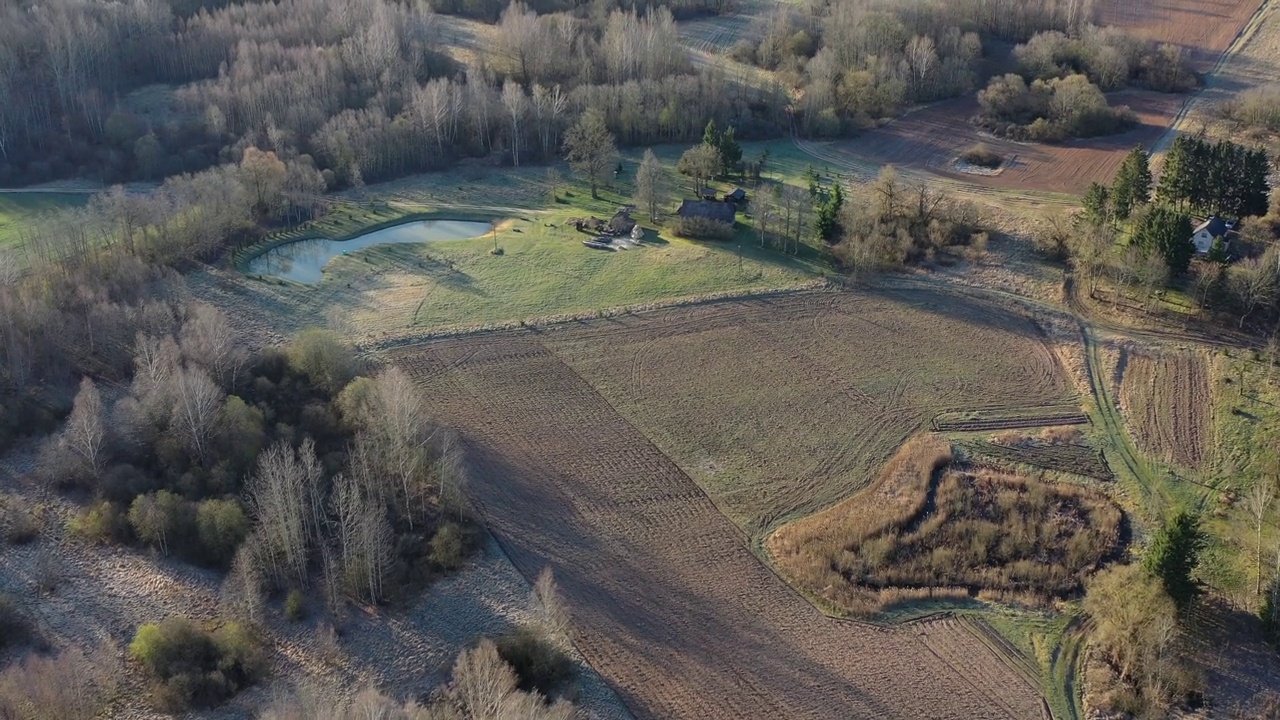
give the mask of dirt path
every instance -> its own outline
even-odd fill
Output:
[[[889,628],[832,620],[801,598],[751,553],[745,536],[720,513],[699,487],[584,381],[527,332],[449,340],[389,353],[419,378],[430,378],[434,410],[443,421],[460,428],[478,462],[471,490],[490,526],[522,573],[529,578],[551,564],[570,605],[580,650],[613,686],[638,718],[1040,718],[1041,694],[960,624],[939,621]]]

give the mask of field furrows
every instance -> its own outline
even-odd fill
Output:
[[[1124,366],[1120,393],[1122,411],[1133,427],[1135,438],[1143,450],[1165,461],[1191,468],[1200,468],[1207,458],[1210,450],[1213,401],[1208,374],[1203,356],[1193,351],[1172,351],[1153,355],[1142,353],[1132,355]]]
[[[1004,686],[1011,668],[1004,666],[999,667],[972,662],[971,643],[980,642],[961,621],[953,616],[911,626],[920,636],[931,652],[959,675],[977,692],[988,699],[995,706],[1002,707],[1010,713],[1029,720],[1040,716],[1039,708],[1019,707],[1017,702],[1008,702]]]
[[[690,475],[738,525],[755,537],[782,522],[832,504],[862,487],[901,442],[945,406],[1060,402],[1069,393],[1055,359],[1038,340],[1034,324],[1001,308],[931,291],[878,293],[804,293],[699,306],[681,312],[587,321],[541,334],[542,341]],[[994,357],[990,347],[1004,347],[1010,352]]]
[[[460,430],[474,463],[471,496],[521,572],[531,579],[547,565],[553,567],[572,614],[577,646],[613,685],[639,718],[1030,718],[1038,714],[1039,694],[976,639],[956,635],[957,652],[976,667],[987,667],[1003,698],[998,703],[932,653],[912,628],[888,629],[826,619],[751,555],[745,539],[686,475],[571,368],[541,346],[533,333],[452,340],[393,351],[390,357],[416,374],[430,367],[429,394],[438,418]],[[630,364],[622,363],[622,385],[629,385]]]
[[[934,429],[946,432],[969,432],[1087,424],[1089,419],[1085,414],[1077,412],[1030,415],[1018,417],[962,419],[958,418],[935,418],[933,425]]]

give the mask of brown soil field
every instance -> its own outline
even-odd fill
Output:
[[[1220,53],[1227,49],[1258,8],[1260,0],[1104,0],[1095,7],[1095,22],[1101,25],[1116,26],[1132,34],[1158,42],[1175,44],[1191,51],[1199,69],[1205,70],[1214,63]]]
[[[1125,133],[1106,137],[1068,141],[1057,145],[1022,143],[997,138],[982,132],[968,120],[979,111],[976,98],[968,97],[939,102],[912,112],[860,137],[823,146],[829,152],[851,155],[864,162],[910,168],[984,187],[1080,194],[1093,182],[1109,183],[1127,152],[1137,145],[1150,145],[1164,132],[1188,97],[1137,90],[1126,90],[1108,95],[1111,106],[1127,105],[1139,116],[1139,126]],[[994,175],[966,173],[956,169],[953,163],[962,150],[981,142],[1007,159],[1001,171]]]
[[[1139,353],[1123,356],[1118,364],[1121,375],[1120,404],[1136,441],[1143,450],[1161,460],[1194,469],[1201,469],[1211,453],[1213,400],[1206,360],[1201,354],[1193,351],[1171,351],[1155,354]]]
[[[548,348],[548,333],[512,332],[439,341],[389,353],[428,387],[436,417],[460,430],[473,463],[470,494],[512,560],[527,578],[551,565],[570,609],[577,647],[614,687],[636,717],[709,719],[873,717],[878,718],[1041,718],[1043,701],[1032,683],[958,623],[939,621],[888,628],[827,619],[752,555],[747,539],[686,474],[582,376]],[[658,315],[636,321],[650,329],[608,320],[553,334],[590,336],[616,326],[615,346],[629,335],[640,342],[682,332],[676,319]],[[692,309],[683,332],[696,338],[696,326],[767,324],[767,317],[788,312],[759,300],[737,309],[735,318],[718,317],[721,307]],[[691,365],[675,368],[636,363],[633,351],[619,370],[623,378],[651,378],[687,371]],[[821,333],[811,317],[806,318],[810,336]],[[723,412],[713,403],[704,413]]]
[[[928,290],[885,290],[862,293],[805,293],[676,309],[661,314],[622,317],[544,333],[542,342],[606,398],[615,409],[691,476],[732,520],[757,539],[781,523],[833,504],[864,487],[906,438],[922,429],[940,412],[1022,409],[1026,415],[1045,405],[1059,407],[1074,395],[1055,357],[1045,347],[1034,324],[1024,316],[971,298]]]

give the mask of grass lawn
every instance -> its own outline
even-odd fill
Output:
[[[87,203],[91,195],[78,193],[0,193],[0,249],[15,245],[19,242],[22,230],[45,215],[64,208],[81,206]]]
[[[292,285],[268,276],[259,279],[290,306],[302,306],[327,320],[336,308],[360,336],[385,337],[436,330],[484,327],[565,316],[592,315],[606,310],[719,294],[732,294],[803,285],[831,270],[819,249],[802,245],[798,256],[761,248],[749,215],[740,212],[735,241],[700,241],[677,238],[661,229],[665,216],[655,224],[640,210],[633,215],[647,231],[642,246],[613,251],[586,248],[581,242],[591,237],[566,224],[570,217],[610,217],[619,205],[629,203],[637,156],[623,156],[624,171],[593,199],[586,185],[561,179],[553,202],[546,168],[471,167],[454,174],[429,174],[368,188],[361,197],[348,197],[325,218],[292,231],[277,233],[264,243],[239,253],[237,265],[243,270],[249,258],[272,244],[305,237],[345,238],[382,226],[414,219],[436,218],[497,220],[501,255],[493,255],[494,237],[404,245],[381,245],[331,259],[318,286]],[[669,167],[671,194],[662,211],[672,212],[684,192],[682,179]],[[659,148],[672,165],[683,147]]]

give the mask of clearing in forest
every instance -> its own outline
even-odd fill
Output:
[[[1047,599],[1077,593],[1087,575],[1116,550],[1120,539],[1121,510],[1100,494],[1074,485],[1050,483],[984,467],[956,465],[949,442],[937,436],[916,436],[902,447],[870,488],[818,514],[781,527],[766,544],[778,567],[807,593],[840,612],[871,614],[893,603],[920,597],[1009,597]]]
[[[678,437],[716,434],[717,462],[745,468],[765,452],[781,456],[742,508],[771,506],[769,486],[779,509],[808,504],[805,495],[836,496],[860,480],[837,473],[851,459],[839,456],[825,474],[812,448],[843,443],[855,454],[879,452],[876,425],[890,422],[897,412],[924,423],[925,413],[909,410],[945,382],[945,397],[977,401],[1002,382],[1017,386],[1029,398],[1061,395],[1063,382],[1049,360],[1037,360],[1037,341],[1018,336],[997,308],[947,311],[951,298],[914,296],[937,310],[915,308],[904,297],[807,295],[731,302],[544,329],[462,337],[389,351],[389,356],[426,385],[435,417],[460,431],[472,466],[469,494],[521,573],[530,578],[551,565],[571,612],[576,645],[639,718],[827,718],[832,716],[892,718],[1042,718],[1043,699],[1031,681],[959,623],[944,620],[887,628],[835,620],[821,614],[752,555],[748,540],[715,505],[735,501],[726,487],[712,488],[711,498],[672,458],[648,434],[668,417]],[[814,465],[804,487],[788,487],[784,466]],[[950,377],[922,374],[920,347],[938,357],[930,370]],[[1007,361],[978,359],[979,347],[998,348]],[[763,449],[750,443],[776,434]]]
[[[1209,456],[1212,432],[1213,400],[1206,360],[1201,353],[1187,350],[1152,353],[1140,352],[1129,355],[1122,365],[1120,404],[1135,440],[1143,451],[1162,461],[1192,469],[1201,469]]]

